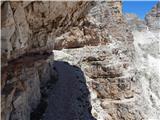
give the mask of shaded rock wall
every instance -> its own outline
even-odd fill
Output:
[[[48,56],[46,57],[47,56],[34,55],[34,57],[28,56],[23,57],[15,61],[14,61],[4,68],[2,68],[2,80],[1,85],[2,89],[1,96],[1,104],[2,110],[1,112],[2,118],[0,119],[5,120],[30,120],[30,113],[36,108],[40,101],[41,97],[41,90],[40,88],[46,85],[49,80],[55,81],[53,80],[55,80],[53,76],[57,76],[56,75],[52,68],[52,63],[45,60]]]

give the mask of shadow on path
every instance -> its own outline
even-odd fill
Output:
[[[70,65],[69,63],[61,61],[55,61],[53,67],[57,72],[58,74],[58,80],[55,84],[49,95],[48,100],[48,105],[44,114],[43,119],[44,120],[96,120],[91,114],[91,105],[89,101],[90,97],[89,91],[86,85],[86,80],[83,72],[79,67]]]

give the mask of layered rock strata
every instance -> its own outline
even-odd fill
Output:
[[[35,110],[40,102],[43,95],[43,88],[48,85],[48,81],[55,81],[56,72],[52,69],[52,65],[53,59],[50,51],[53,49],[54,45],[55,38],[74,25],[78,24],[80,19],[85,15],[87,11],[90,7],[91,2],[66,2],[34,1],[30,1],[26,2],[22,1],[5,1],[1,3],[1,34],[2,46],[1,50],[2,54],[2,80],[1,84],[2,109],[2,120],[16,120],[14,119],[23,120],[28,120],[34,118],[34,114],[33,110]],[[50,60],[49,55],[51,58]]]
[[[84,71],[88,88],[89,88],[91,96],[92,114],[97,120],[103,120],[110,119],[108,120],[116,119],[114,120],[124,119],[128,120],[129,119],[142,119],[143,115],[141,114],[140,110],[135,107],[135,101],[137,96],[136,93],[136,83],[134,78],[135,70],[133,65],[134,51],[133,41],[133,37],[127,25],[123,19],[119,20],[115,14],[111,14],[114,12],[111,8],[110,3],[104,2],[96,2],[90,10],[87,15],[83,25],[83,29],[81,29],[77,26],[70,32],[74,34],[70,34],[68,33],[56,38],[67,43],[67,41],[76,41],[76,44],[71,44],[66,47],[61,44],[62,48],[71,48],[69,49],[64,49],[61,51],[54,51],[55,55],[55,59],[59,60],[63,60],[78,66]],[[85,46],[82,48],[75,48],[79,46],[73,46],[75,45],[79,45]],[[70,39],[70,35],[72,39],[72,36],[76,38],[76,40]],[[84,43],[88,40],[88,44]],[[77,30],[79,32],[73,32]],[[95,32],[92,34],[93,30]],[[78,41],[85,41],[81,42]]]
[[[62,33],[66,30],[73,25],[77,25],[75,24],[78,23],[78,19],[84,16],[83,14],[84,14],[90,3],[88,2],[64,2],[38,1],[40,2],[32,1],[12,1],[8,2],[3,2],[1,5],[2,14],[1,15],[1,19],[2,47],[1,52],[2,50],[2,63],[7,63],[8,60],[11,60],[16,58],[26,53],[41,52],[51,51],[53,49],[54,45],[54,38]]]
[[[145,66],[146,61],[144,60],[148,54],[152,56],[158,56],[152,51],[157,51],[157,42],[150,45],[146,45],[139,43],[135,45],[132,33],[129,29],[136,30],[143,23],[138,32],[147,28],[144,22],[140,21],[134,16],[129,20],[124,20],[122,13],[120,1],[112,1],[108,2],[104,1],[90,2],[51,2],[34,1],[30,2],[4,2],[1,4],[2,16],[2,60],[3,64],[2,71],[2,120],[35,120],[42,119],[46,120],[53,119],[78,119],[87,120],[91,119],[104,120],[123,120],[159,119],[159,102],[155,102],[159,99],[158,81],[158,77],[153,79],[157,82],[152,82],[150,74],[143,73],[149,77],[149,82],[144,82],[148,85],[143,86],[143,80],[144,76],[141,74],[143,70],[136,71],[139,65]],[[145,54],[140,54],[133,48],[139,46]],[[142,93],[151,93],[147,97]],[[75,66],[72,66],[61,61],[65,61]],[[49,54],[53,48],[58,50],[53,50],[53,54]],[[143,57],[142,61],[138,61],[139,57]],[[150,49],[153,44],[156,49]],[[130,21],[130,26],[125,22]],[[140,38],[134,37],[140,42]],[[145,70],[150,69],[150,67],[146,67]],[[153,39],[158,38],[153,36]],[[151,113],[148,112],[151,108]],[[149,22],[146,24],[149,26]],[[56,62],[53,60],[59,60]],[[149,85],[149,91],[147,91]],[[138,33],[133,34],[137,35]]]
[[[123,20],[119,21],[121,14],[117,14],[114,10],[116,9],[121,11],[120,6],[117,8],[113,8],[120,4],[117,1],[114,7],[114,2],[110,3],[105,1],[101,2],[5,2],[1,5],[2,11],[2,43],[3,47],[2,49],[3,61],[8,63],[9,69],[4,68],[2,89],[3,97],[2,101],[4,102],[2,111],[3,115],[3,119],[8,119],[15,120],[13,119],[30,120],[30,114],[36,107],[40,101],[41,96],[40,91],[40,84],[45,85],[43,81],[48,81],[49,78],[44,78],[46,77],[53,76],[50,67],[47,67],[49,63],[38,62],[38,60],[43,58],[43,54],[47,60],[46,52],[53,48],[54,44],[55,49],[70,48],[74,48],[88,46],[94,46],[96,47],[89,47],[89,52],[87,48],[76,50],[66,51],[69,55],[74,57],[73,61],[80,60],[76,65],[80,65],[86,74],[87,82],[91,95],[92,115],[97,119],[122,119],[120,118],[128,119],[132,117],[139,119],[140,117],[134,109],[130,116],[129,111],[133,106],[131,104],[134,99],[134,81],[131,73],[134,73],[134,69],[132,65],[133,47],[133,41],[131,32],[128,29],[127,25]],[[18,92],[14,92],[20,88],[16,85],[25,86],[25,90]],[[25,56],[16,60],[12,60],[24,54]],[[8,88],[9,85],[11,88],[7,95],[6,90]],[[13,79],[19,79],[20,83]],[[36,55],[38,50],[41,54]],[[19,71],[15,70],[18,65]],[[37,63],[41,67],[36,67]],[[43,70],[48,70],[43,74]],[[28,79],[23,83],[23,79]],[[100,48],[96,46],[101,44]],[[48,49],[48,45],[52,45]],[[84,56],[80,55],[84,52]],[[29,71],[25,70],[29,69]]]

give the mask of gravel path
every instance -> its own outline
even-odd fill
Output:
[[[55,64],[54,66],[57,72],[59,77],[57,82],[50,95],[48,101],[48,106],[45,114],[44,115],[44,119],[42,120],[93,120],[93,118],[90,114],[89,111],[89,107],[86,105],[87,101],[87,94],[89,93],[85,87],[84,82],[81,82],[81,77],[83,80],[83,75],[79,69],[68,64],[69,63],[61,62],[55,62]],[[83,89],[80,88],[82,87]]]

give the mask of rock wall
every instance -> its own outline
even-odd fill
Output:
[[[160,23],[159,25],[160,17],[160,2],[158,2],[150,11],[145,17],[146,24],[148,25],[151,30],[160,30]]]
[[[146,120],[149,119],[153,119],[157,120],[160,119],[160,106],[159,108],[160,102],[160,88],[159,90],[160,82],[160,73],[159,75],[160,69],[159,70],[160,62],[159,45],[160,41],[159,36],[159,32],[158,32],[146,30],[142,31],[135,31],[133,32],[134,38],[134,43],[136,52],[135,66],[137,70],[135,77],[136,78],[137,86],[136,84],[137,92],[137,98],[136,102],[142,105],[138,106],[136,104],[136,107],[142,111],[144,119]]]
[[[123,17],[122,13],[123,15],[122,10],[122,1],[120,0],[119,1],[115,0],[110,0],[112,1],[108,1],[108,5],[112,11],[112,15],[116,16],[116,20],[117,22],[121,22],[122,20],[122,15]]]
[[[30,120],[30,113],[36,108],[40,101],[41,97],[41,87],[46,85],[47,82],[51,80],[53,81],[56,80],[52,77],[56,75],[51,66],[52,62],[47,62],[45,59],[49,56],[44,56],[34,55],[34,57],[26,56],[19,59],[10,63],[9,64],[9,65],[2,68],[2,73],[1,90],[2,88],[1,97],[1,110],[2,120]]]
[[[65,34],[58,38],[65,40],[61,40],[65,42],[69,41],[70,37],[75,37],[77,41],[82,41],[86,42],[88,40],[88,44],[82,44],[83,48],[77,48],[77,46],[73,47],[70,46],[74,44],[69,45],[69,47],[62,46],[65,48],[69,48],[71,49],[64,49],[61,51],[55,51],[55,60],[62,60],[78,66],[84,71],[86,79],[87,85],[90,91],[90,97],[92,108],[92,115],[98,120],[114,120],[112,119],[118,120],[125,119],[123,120],[135,119],[139,120],[143,118],[143,115],[141,115],[140,110],[136,108],[134,102],[136,98],[136,83],[134,77],[135,73],[135,69],[133,65],[134,51],[133,41],[133,37],[126,22],[125,22],[122,17],[120,22],[117,15],[111,13],[114,13],[109,2],[101,1],[103,2],[96,2],[90,10],[86,16],[86,20],[83,25],[83,29],[80,29],[77,25],[71,34]],[[78,30],[78,32],[73,32],[76,31]]]
[[[1,4],[2,16],[2,63],[6,63],[8,61],[16,58],[26,53],[30,53],[39,51],[43,52],[44,51],[51,51],[55,45],[55,49],[67,48],[71,47],[81,47],[85,45],[91,44],[96,45],[101,42],[101,33],[99,31],[91,30],[102,26],[91,26],[87,29],[88,19],[85,15],[90,7],[94,6],[94,2],[4,2]],[[112,9],[109,14],[111,14],[116,18],[111,18],[118,22],[122,15],[121,5],[121,1],[114,1],[108,3],[109,8],[107,9]],[[77,37],[81,36],[83,40],[80,41],[73,37],[67,38],[68,34],[72,34]],[[65,32],[64,37],[58,38],[56,37]],[[79,25],[79,28],[71,28],[71,26],[76,26]],[[97,14],[101,14],[101,9],[98,9],[99,13],[94,12]],[[70,26],[71,30],[67,33],[66,31]],[[95,36],[93,35],[97,32],[99,35]],[[80,32],[83,28],[84,34]],[[103,9],[103,14],[107,15]],[[107,36],[102,36],[107,38],[108,40]],[[102,42],[106,42],[106,40],[102,41]],[[66,42],[61,42],[64,41]]]
[[[50,53],[54,47],[55,38],[74,25],[78,24],[80,18],[84,16],[85,12],[89,9],[90,2],[61,2],[39,1],[40,2],[32,1],[25,2],[19,1],[6,1],[1,3],[1,36],[2,46],[1,50],[2,56],[2,79],[1,86],[2,108],[2,120],[30,120],[30,114],[37,106],[40,102],[42,94],[41,86],[42,88],[46,85],[49,80],[55,81],[54,80],[53,76],[57,76],[56,75],[52,68],[53,57]],[[49,57],[50,55],[51,59]]]
[[[1,6],[2,12],[2,53],[3,63],[8,63],[8,65],[2,67],[2,120],[30,120],[30,113],[36,108],[42,97],[42,90],[50,80],[55,81],[56,74],[52,67],[52,61],[57,60],[66,61],[74,65],[78,66],[83,70],[86,80],[87,86],[90,92],[90,100],[92,108],[91,111],[92,115],[98,120],[122,120],[120,119],[129,120],[140,120],[148,117],[144,110],[139,106],[143,105],[145,107],[142,103],[141,95],[139,95],[140,85],[139,81],[135,79],[135,68],[134,64],[135,54],[134,56],[135,51],[133,43],[134,40],[130,28],[122,16],[122,5],[120,1],[114,1],[106,2],[108,1],[86,2],[39,2],[34,1],[32,2],[3,2]],[[47,53],[54,49],[63,49],[60,51],[53,51],[54,55]],[[141,22],[137,22],[138,26],[142,23]],[[68,100],[71,98],[67,96]]]
[[[8,60],[11,60],[16,58],[26,53],[41,52],[45,51],[50,51],[54,46],[54,38],[64,32],[68,28],[77,23],[79,18],[83,17],[85,12],[88,7],[90,3],[88,2],[61,2],[39,1],[40,2],[32,1],[26,1],[20,2],[22,1],[11,1],[9,2],[3,2],[1,5],[2,16],[1,20],[2,46],[1,52],[2,50],[2,63],[7,63]]]
[[[123,78],[123,70],[131,65],[131,59],[133,47],[133,41],[131,33],[128,29],[126,23],[121,19],[120,21],[121,15],[121,2],[109,2],[104,1],[100,2],[38,2],[35,1],[31,2],[4,2],[1,4],[2,16],[2,61],[6,66],[3,66],[2,71],[2,119],[7,120],[30,120],[30,114],[36,107],[40,101],[41,95],[41,85],[44,87],[46,82],[50,80],[55,74],[49,65],[48,61],[49,54],[47,53],[55,47],[55,49],[70,48],[89,46],[107,45],[101,50],[95,48],[97,54],[97,58],[88,55],[88,52],[86,52],[86,58],[80,59],[82,67],[92,82],[87,83],[92,85],[88,86],[92,95],[96,90],[97,98],[91,98],[93,108],[92,112],[97,119],[106,119],[112,116],[108,115],[123,109],[125,108],[118,108],[115,104],[110,106],[112,108],[117,109],[113,111],[109,108],[103,108],[101,104],[109,99],[114,100],[118,99],[123,100],[125,96],[119,92],[118,83],[114,86],[108,86],[110,83],[109,78],[113,79],[114,77],[116,84],[122,76],[122,81],[126,81],[125,85],[128,86],[131,82],[132,75],[125,78]],[[108,61],[114,61],[114,59],[119,59],[120,64],[115,65]],[[106,91],[105,88],[113,87],[114,91]],[[117,119],[121,118],[116,114],[112,118]],[[130,88],[129,93],[126,91],[130,98],[132,93]],[[78,51],[73,50],[74,55],[78,55]],[[82,65],[88,61],[86,68]],[[93,58],[96,63],[91,63]],[[111,111],[108,114],[105,109]],[[104,93],[99,90],[101,87]],[[120,11],[118,14],[115,10],[116,10]],[[100,84],[98,87],[94,87],[98,84]],[[118,54],[119,58],[115,58]],[[120,66],[120,70],[116,68]],[[93,69],[95,69],[95,73],[93,73]],[[103,106],[108,107],[108,104]],[[104,117],[106,113],[108,116]],[[110,47],[113,45],[115,48]],[[126,114],[126,120],[128,117]],[[107,80],[104,79],[106,76]],[[124,111],[120,114],[122,115]]]
[[[160,31],[159,28],[160,23],[159,18],[158,11],[159,1],[146,16],[145,20],[141,20],[135,15],[131,14],[127,14],[125,18],[128,23],[134,37],[135,56],[134,61],[134,65],[136,68],[135,80],[136,84],[136,96],[137,96],[135,100],[136,101],[131,104],[135,104],[135,108],[142,111],[140,113],[144,120],[152,119],[156,120],[160,119],[159,113],[160,111],[159,107],[160,103],[159,94],[160,93],[159,84],[160,77],[159,74],[159,63],[160,59],[159,48],[159,41],[160,43],[159,34]]]
[[[91,7],[87,14],[81,19],[79,24],[78,25],[71,28],[71,29],[55,39],[55,49],[70,48],[75,48],[87,46],[96,46],[100,44],[104,44],[109,43],[109,42],[112,38],[113,37],[120,39],[118,40],[129,39],[126,37],[132,37],[131,32],[128,31],[130,30],[127,30],[128,27],[124,21],[121,13],[122,9],[120,6],[122,5],[120,1],[114,1],[110,2],[103,1],[99,2],[95,2],[91,4]],[[116,26],[120,25],[119,26],[119,27]],[[125,35],[120,35],[123,34]],[[126,30],[125,28],[126,26]]]

